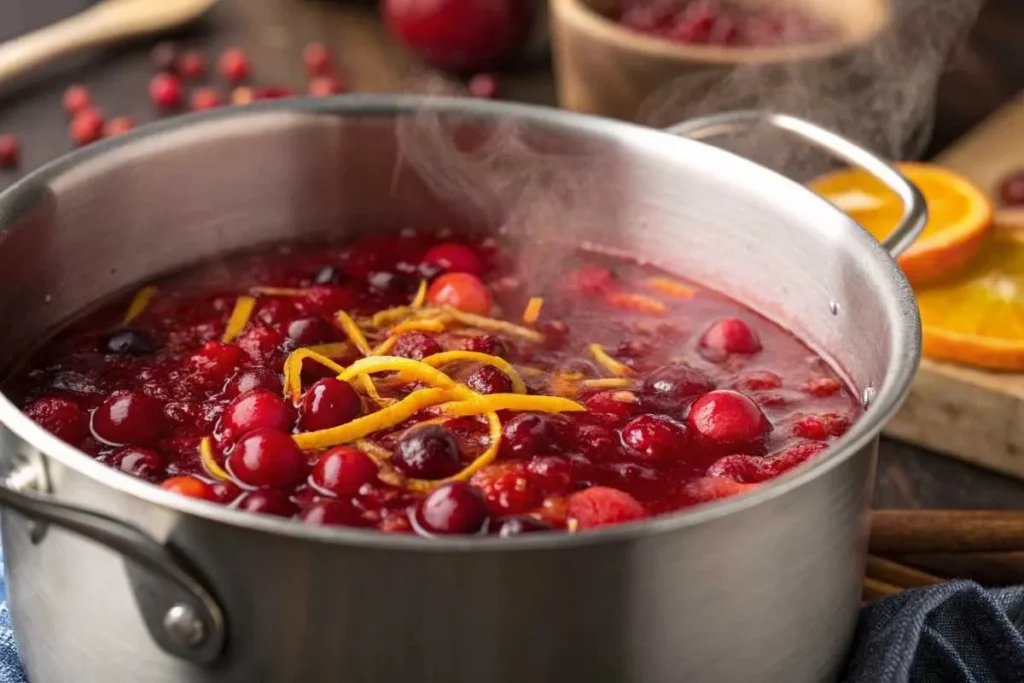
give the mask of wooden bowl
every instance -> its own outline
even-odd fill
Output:
[[[773,82],[815,81],[834,77],[843,78],[842,70],[850,67],[843,61],[869,47],[892,21],[891,0],[786,0],[786,5],[837,28],[834,39],[810,44],[757,48],[681,44],[628,29],[611,18],[617,0],[551,0],[555,71],[560,105],[571,110],[665,126],[700,112],[686,105],[715,99],[710,109],[760,105],[756,96],[732,102],[715,87],[738,72],[747,75],[742,84],[766,89]],[[742,0],[736,3],[753,7],[769,3],[778,6],[778,0]]]

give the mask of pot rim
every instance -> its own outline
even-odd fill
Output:
[[[425,110],[456,116],[492,119],[513,115],[553,128],[624,137],[659,149],[700,145],[703,152],[730,157],[727,163],[751,165],[802,196],[801,201],[817,201],[857,228],[859,244],[887,266],[891,294],[895,296],[899,317],[890,367],[864,415],[820,456],[750,491],[676,512],[577,534],[565,533],[535,534],[509,538],[440,536],[432,538],[341,527],[322,527],[234,509],[215,503],[180,496],[101,463],[38,426],[0,391],[0,424],[40,452],[96,482],[124,494],[212,522],[304,540],[390,550],[479,552],[549,550],[639,540],[691,527],[751,508],[797,489],[845,462],[879,435],[885,422],[894,414],[907,395],[920,358],[921,338],[920,321],[912,290],[888,252],[845,214],[795,181],[720,148],[634,124],[540,106],[463,98],[394,94],[358,94],[321,98],[296,98],[258,102],[244,107],[219,109],[183,115],[149,125],[69,153],[33,171],[0,194],[0,237],[43,186],[87,163],[125,148],[135,148],[196,124],[273,114],[324,115],[399,116]]]

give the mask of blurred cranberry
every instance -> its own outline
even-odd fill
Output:
[[[17,138],[10,134],[0,134],[0,168],[13,168],[18,165],[20,156],[20,147]]]
[[[326,75],[324,76],[316,76],[309,81],[308,88],[308,93],[313,96],[318,97],[322,97],[340,93],[344,91],[344,84],[339,78],[333,75]]]
[[[70,125],[70,135],[77,146],[84,146],[101,138],[104,130],[104,119],[100,111],[92,107],[86,107],[75,114]]]
[[[999,185],[999,196],[1003,204],[1007,206],[1017,206],[1024,205],[1024,168],[1014,171],[1006,176]]]
[[[497,76],[487,73],[481,73],[472,77],[468,83],[467,88],[470,95],[477,98],[486,99],[492,99],[497,96],[499,88],[499,82]]]
[[[90,93],[84,86],[76,84],[71,86],[65,91],[62,101],[64,107],[68,114],[72,116],[87,107],[91,106],[92,100]]]
[[[159,485],[164,489],[191,498],[216,502],[217,498],[212,488],[208,483],[190,476],[178,476],[164,481]]]
[[[218,68],[222,77],[231,83],[237,84],[247,79],[250,72],[250,63],[244,52],[238,48],[229,48],[223,52],[219,60]]]
[[[191,93],[190,100],[190,108],[194,111],[199,111],[211,109],[221,106],[224,102],[219,92],[213,88],[207,87],[198,88]]]
[[[113,119],[106,124],[104,131],[104,137],[114,137],[127,132],[134,127],[134,122],[132,118],[127,116],[121,116]]]
[[[195,51],[186,51],[178,58],[177,70],[178,74],[183,78],[190,80],[195,80],[201,78],[205,73],[205,60],[199,52]]]
[[[333,57],[327,48],[322,43],[308,43],[303,51],[303,61],[310,76],[321,76],[328,75],[333,69]]]
[[[149,94],[152,101],[157,108],[163,111],[169,111],[177,109],[182,104],[183,94],[181,83],[177,77],[170,74],[162,73],[153,77],[149,85]]]
[[[467,273],[479,276],[483,270],[483,265],[480,259],[472,249],[463,244],[455,242],[447,242],[432,247],[425,253],[422,259],[422,263],[437,265],[445,272],[452,273]]]
[[[153,49],[151,53],[151,57],[154,69],[160,72],[172,73],[176,70],[178,57],[180,52],[176,43],[168,41],[164,41],[157,44]]]
[[[54,397],[46,397],[35,401],[25,408],[25,413],[35,422],[55,436],[72,445],[76,445],[88,435],[89,421],[88,415],[79,406],[69,399]]]
[[[285,517],[291,517],[297,512],[298,508],[284,492],[273,490],[251,491],[240,499],[237,505],[237,509],[249,512]]]
[[[627,493],[613,488],[601,487],[592,487],[573,494],[569,497],[568,510],[569,517],[575,519],[580,529],[597,528],[637,520],[646,516],[646,512],[640,503]]]

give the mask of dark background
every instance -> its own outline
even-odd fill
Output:
[[[331,0],[223,0],[200,22],[171,36],[187,45],[203,50],[211,63],[223,47],[243,46],[253,61],[256,77],[261,84],[287,84],[301,90],[306,82],[300,52],[307,42],[316,40],[329,45],[350,73],[353,89],[364,91],[397,91],[420,68],[393,43],[378,22],[374,3]],[[145,91],[152,72],[149,55],[155,39],[146,39],[73,57],[0,90],[0,131],[16,133],[22,145],[23,170],[30,170],[72,149],[67,130],[67,120],[60,102],[64,89],[74,82],[86,84],[106,116],[130,115],[140,124],[156,118]],[[956,53],[941,83],[936,125],[929,153],[936,153],[1024,88],[1024,0],[987,0],[968,44]],[[1024,484],[903,444],[886,440],[882,443],[876,502],[879,507],[1022,507]],[[3,0],[0,4],[0,42],[64,18],[93,4],[84,0]],[[553,105],[554,91],[549,68],[542,57],[501,78],[505,98]],[[0,189],[20,177],[16,173],[0,173]]]

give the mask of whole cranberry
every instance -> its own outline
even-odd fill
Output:
[[[223,386],[224,382],[233,374],[243,358],[243,351],[237,346],[216,341],[210,341],[205,344],[189,358],[187,365],[189,371],[199,378],[203,384]]]
[[[1024,169],[1018,169],[1006,176],[999,185],[999,196],[1002,202],[1006,206],[1017,206],[1024,205]]]
[[[298,425],[301,431],[316,431],[331,428],[351,421],[362,413],[362,403],[359,395],[350,384],[332,377],[317,380],[303,395]]]
[[[83,86],[76,84],[69,87],[65,92],[62,99],[63,106],[69,115],[73,115],[85,108],[91,106],[92,102],[91,96],[88,90]]]
[[[327,451],[321,455],[313,469],[312,480],[316,487],[343,497],[349,497],[357,495],[363,486],[376,480],[378,473],[378,465],[363,452],[355,448],[347,446],[340,446]]]
[[[157,438],[166,428],[166,420],[163,410],[163,404],[158,400],[134,391],[118,391],[113,394],[97,408],[92,417],[92,431],[99,439],[107,443],[118,445],[147,445]]]
[[[183,78],[190,80],[196,80],[201,78],[205,73],[206,68],[205,64],[205,60],[199,52],[191,50],[181,54],[178,60],[177,67],[178,74]]]
[[[510,537],[530,533],[550,531],[554,528],[549,524],[532,516],[516,516],[500,519],[498,524],[497,533],[500,537]]]
[[[591,414],[601,416],[611,421],[623,421],[636,414],[639,410],[638,401],[633,393],[625,391],[608,390],[598,392],[590,396],[583,403]]]
[[[237,485],[230,481],[218,481],[212,485],[212,489],[217,502],[227,504],[236,500],[243,492]]]
[[[226,398],[233,398],[250,391],[257,389],[262,389],[274,393],[280,393],[284,385],[281,376],[264,368],[252,368],[243,370],[234,375],[225,385],[223,392]]]
[[[305,479],[308,470],[304,454],[295,444],[290,435],[281,431],[263,428],[248,433],[239,440],[227,459],[228,468],[235,477],[244,484],[255,487],[266,487],[286,489],[294,488]]]
[[[333,57],[328,49],[322,43],[308,43],[303,50],[303,59],[306,69],[310,76],[321,76],[330,74],[333,70],[334,62]]]
[[[527,511],[538,506],[543,501],[544,491],[531,483],[526,462],[520,460],[498,461],[485,467],[473,476],[470,483],[480,491],[488,501],[492,509],[503,514],[516,514]]]
[[[782,378],[775,373],[768,371],[752,371],[739,376],[731,385],[738,390],[759,391],[777,389],[782,386]]]
[[[485,530],[489,520],[489,508],[486,500],[475,488],[463,482],[453,482],[437,488],[421,501],[414,514],[416,522],[421,530],[427,534],[474,534]]]
[[[133,129],[135,124],[133,119],[128,116],[119,116],[111,120],[105,125],[104,132],[105,137],[114,137],[125,133]]]
[[[0,168],[8,169],[17,167],[20,159],[20,146],[16,137],[10,134],[0,134]]]
[[[76,145],[83,146],[100,139],[104,131],[104,119],[100,111],[92,107],[85,107],[77,112],[72,119],[70,126],[70,134]]]
[[[698,370],[684,363],[673,363],[664,366],[653,372],[645,380],[643,386],[644,391],[657,405],[669,410],[679,408],[682,402],[704,394],[714,389],[714,383],[706,376]]]
[[[472,97],[484,99],[493,99],[498,95],[499,87],[499,82],[496,75],[488,73],[482,73],[474,76],[470,79],[467,85],[467,90]]]
[[[830,437],[838,437],[845,433],[850,425],[849,418],[834,413],[817,415],[795,415],[791,430],[794,435],[804,438],[824,441]]]
[[[523,458],[542,453],[548,453],[558,450],[559,442],[559,434],[552,418],[546,414],[536,413],[519,413],[504,423],[501,448],[510,455]]]
[[[272,515],[282,517],[291,517],[298,512],[298,508],[284,492],[273,490],[261,490],[246,493],[237,503],[237,509],[249,512]]]
[[[490,365],[483,365],[469,376],[466,381],[467,386],[474,391],[484,394],[505,393],[511,393],[514,389],[512,381],[507,374],[496,368]]]
[[[229,48],[223,52],[220,58],[218,67],[222,77],[231,83],[236,84],[242,82],[248,78],[250,71],[250,63],[244,52],[238,48]]]
[[[164,41],[157,44],[153,49],[151,53],[151,59],[155,70],[159,72],[174,72],[177,67],[177,63],[180,52],[178,45],[170,41]]]
[[[338,75],[324,75],[312,78],[308,84],[308,93],[315,97],[324,97],[344,92],[345,88],[344,83]]]
[[[567,459],[558,456],[542,455],[533,457],[529,462],[527,467],[532,483],[539,488],[547,495],[564,492],[570,486],[573,476],[573,466]]]
[[[127,447],[115,453],[111,460],[112,466],[128,474],[151,481],[156,481],[163,475],[166,464],[163,457],[151,450],[134,447]]]
[[[77,445],[88,435],[89,425],[88,415],[75,403],[69,399],[54,397],[47,397],[34,401],[25,408],[26,415],[53,435],[69,444]]]
[[[702,335],[699,342],[702,353],[710,360],[717,361],[722,360],[732,354],[753,354],[761,350],[762,346],[758,336],[746,322],[738,318],[723,318],[713,323]]]
[[[166,73],[161,73],[152,78],[149,85],[149,92],[150,98],[156,107],[163,111],[172,111],[181,106],[183,95],[181,83],[176,76]]]
[[[497,356],[504,357],[508,352],[506,345],[501,338],[491,334],[483,334],[481,335],[475,335],[464,338],[461,342],[461,349],[467,351],[482,353]]]
[[[475,252],[464,244],[453,242],[447,242],[432,247],[425,253],[422,259],[423,263],[437,266],[442,272],[459,273],[467,273],[478,276],[483,272],[483,264]]]
[[[688,425],[691,430],[705,440],[715,445],[734,448],[755,447],[762,445],[772,428],[770,423],[753,400],[744,394],[730,390],[716,390],[702,396],[692,405],[688,418]]]
[[[149,332],[137,327],[120,327],[102,336],[100,340],[99,348],[101,352],[115,355],[130,356],[147,356],[153,354],[157,348],[157,342]]]
[[[251,327],[241,334],[236,342],[237,346],[247,355],[250,360],[256,363],[264,363],[270,360],[280,350],[284,340],[284,336],[269,327]]]
[[[455,473],[459,468],[461,459],[458,445],[450,432],[439,425],[429,425],[415,428],[406,433],[399,441],[394,454],[393,465],[407,476],[426,479],[440,479]]]
[[[191,93],[190,98],[190,108],[194,111],[199,111],[211,109],[218,107],[225,103],[221,95],[216,89],[208,87],[198,88]]]
[[[353,308],[358,302],[359,296],[355,288],[348,285],[318,285],[308,289],[305,298],[298,302],[299,307],[306,313],[312,315],[322,315],[333,316],[339,311],[347,311]]]
[[[333,327],[319,317],[304,317],[291,321],[287,327],[287,337],[300,346],[311,346],[329,342],[336,338]]]
[[[334,526],[360,527],[367,525],[359,509],[348,500],[321,500],[299,513],[299,519],[308,524]]]
[[[226,408],[221,418],[221,428],[224,438],[231,442],[254,430],[264,428],[287,432],[291,430],[294,413],[281,397],[262,389],[254,389],[235,398]]]
[[[568,500],[568,516],[576,521],[580,529],[590,529],[637,520],[646,517],[646,512],[641,504],[629,494],[614,488],[602,487],[592,487],[572,494]]]
[[[391,353],[396,356],[417,360],[421,360],[427,357],[441,352],[442,348],[433,336],[420,332],[409,332],[399,336],[393,348]]]
[[[216,502],[216,497],[211,485],[194,477],[186,476],[178,476],[164,481],[160,484],[161,488],[186,497],[202,500]]]
[[[622,429],[622,440],[632,451],[645,460],[665,460],[680,456],[687,442],[687,432],[685,426],[664,415],[642,415],[628,422]]]
[[[523,48],[533,23],[537,4],[529,0],[385,0],[381,8],[388,28],[396,37],[428,63],[439,68],[457,71],[480,71],[504,63]]]
[[[433,305],[440,306],[448,306],[469,313],[488,316],[493,306],[493,297],[485,285],[474,275],[460,272],[444,274],[434,280],[427,291],[427,301]]]

